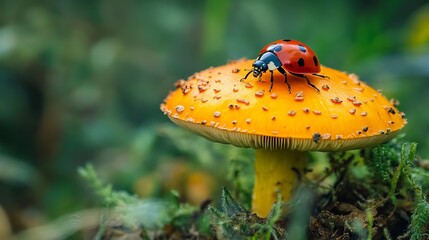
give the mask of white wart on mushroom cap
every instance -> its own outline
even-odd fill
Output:
[[[307,75],[311,82],[320,89],[320,93],[306,83],[305,79],[288,74],[288,79],[293,93],[289,93],[287,86],[283,81],[283,76],[275,71],[274,77],[275,81],[273,89],[269,93],[269,74],[264,74],[261,81],[255,78],[249,78],[244,81],[240,81],[252,64],[253,60],[241,60],[231,62],[226,65],[205,70],[195,74],[187,80],[180,80],[176,83],[177,89],[169,94],[161,106],[161,110],[175,123],[199,134],[213,141],[232,144],[239,147],[245,147],[271,149],[285,149],[301,151],[330,151],[352,149],[374,146],[390,139],[406,124],[403,113],[399,112],[393,102],[388,101],[380,92],[373,89],[360,80],[357,76],[322,66],[320,73],[331,78],[329,79],[320,78]]]

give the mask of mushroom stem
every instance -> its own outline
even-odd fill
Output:
[[[267,217],[272,207],[276,200],[277,191],[280,192],[282,201],[286,201],[290,200],[293,191],[299,179],[299,174],[302,173],[306,165],[308,157],[306,152],[283,150],[274,150],[256,149],[255,172],[255,181],[252,202],[252,211],[261,217]]]

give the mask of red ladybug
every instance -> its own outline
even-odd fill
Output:
[[[289,92],[291,92],[291,87],[287,80],[287,74],[286,70],[291,74],[300,77],[305,78],[308,84],[319,92],[321,91],[310,82],[306,75],[307,74],[312,74],[312,75],[324,78],[328,78],[330,77],[318,74],[321,70],[318,58],[312,49],[303,43],[295,40],[278,40],[267,45],[261,50],[258,57],[253,64],[251,69],[244,78],[245,80],[253,71],[253,77],[259,77],[260,81],[262,74],[269,70],[271,74],[270,84],[270,92],[273,86],[273,71],[277,70],[284,75],[286,84],[287,84]]]

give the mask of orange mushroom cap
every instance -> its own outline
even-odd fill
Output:
[[[373,146],[384,142],[392,138],[406,123],[403,114],[379,92],[373,89],[360,80],[355,74],[349,74],[323,66],[320,73],[331,78],[328,79],[307,75],[310,80],[321,91],[318,92],[306,83],[305,79],[288,74],[288,81],[291,86],[291,94],[284,82],[284,77],[275,70],[274,75],[274,87],[269,93],[270,81],[270,74],[263,74],[261,82],[256,78],[251,77],[246,80],[241,80],[252,65],[253,60],[244,59],[231,62],[223,66],[207,69],[191,76],[187,81],[181,79],[177,83],[177,89],[169,94],[161,106],[161,110],[175,123],[199,134],[213,141],[232,144],[241,147],[272,149],[285,149],[301,151],[329,151],[353,149]]]

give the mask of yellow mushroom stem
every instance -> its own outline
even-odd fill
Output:
[[[273,205],[276,201],[276,195],[278,191],[280,193],[282,202],[289,201],[296,186],[299,179],[299,174],[303,174],[307,162],[308,156],[307,152],[284,150],[274,150],[256,149],[255,172],[255,181],[252,202],[252,211],[261,217],[267,217]]]

